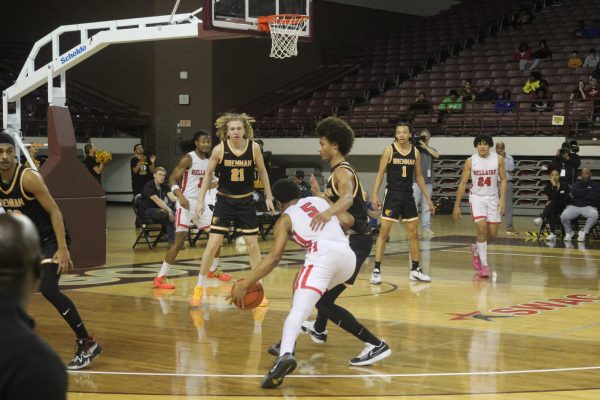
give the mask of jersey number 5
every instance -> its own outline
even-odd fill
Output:
[[[244,169],[240,168],[233,168],[231,171],[231,181],[234,182],[243,182],[244,180]]]
[[[480,176],[478,179],[478,186],[480,187],[487,186],[491,186],[491,177],[488,177],[490,176],[483,178],[485,177]]]
[[[317,214],[320,212],[309,202],[307,202],[300,207],[308,216],[312,218]]]

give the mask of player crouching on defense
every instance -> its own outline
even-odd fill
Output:
[[[280,386],[285,376],[295,370],[297,364],[294,354],[295,342],[301,330],[302,323],[308,318],[312,310],[325,291],[347,281],[353,274],[355,267],[355,254],[350,248],[348,239],[343,232],[341,224],[345,227],[351,227],[354,221],[351,215],[346,212],[333,217],[318,231],[312,231],[311,224],[313,216],[329,208],[328,202],[324,199],[317,197],[300,198],[299,188],[292,179],[279,180],[272,189],[277,206],[282,212],[274,228],[275,239],[270,252],[248,278],[236,283],[232,290],[231,301],[239,302],[243,299],[249,287],[270,273],[281,258],[290,234],[298,244],[307,249],[305,262],[295,281],[292,307],[284,324],[279,356],[263,379],[262,388],[274,388]],[[385,341],[376,338],[376,343],[367,343],[365,350],[349,362],[353,365],[370,365],[391,355],[391,350]]]
[[[492,138],[489,134],[479,133],[474,140],[474,147],[478,151],[466,160],[458,188],[453,213],[453,219],[457,221],[461,216],[460,204],[466,188],[467,182],[471,177],[471,185],[469,197],[469,201],[472,217],[476,225],[477,235],[476,243],[471,245],[472,257],[472,265],[475,270],[479,271],[479,275],[484,278],[489,276],[489,270],[487,256],[487,245],[496,239],[499,225],[505,209],[505,194],[507,185],[504,158],[490,150],[494,143]],[[500,180],[500,187],[497,186]]]

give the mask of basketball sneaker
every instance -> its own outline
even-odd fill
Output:
[[[543,219],[540,217],[538,217],[534,219],[533,222],[535,226],[539,226],[543,223]]]
[[[279,357],[281,346],[281,341],[274,344],[270,345],[268,349],[268,354],[273,355],[271,356]],[[291,354],[295,356],[295,347],[294,345],[294,350]]]
[[[97,341],[95,337],[91,336],[89,338],[76,340],[77,346],[77,350],[73,359],[68,364],[67,368],[71,370],[77,370],[82,369],[90,365],[90,364],[95,357],[101,353],[102,349],[100,345]]]
[[[391,355],[391,349],[383,339],[378,346],[368,343],[365,344],[365,347],[358,356],[350,360],[350,365],[359,366],[370,365],[387,357]]]
[[[431,282],[431,278],[428,275],[424,274],[420,268],[419,268],[415,270],[411,270],[409,275],[409,279],[413,281],[430,282]]]
[[[302,325],[301,330],[305,333],[309,335],[313,342],[321,344],[325,343],[327,340],[328,331],[326,329],[324,332],[320,333],[316,332],[314,328],[315,322],[316,321],[305,321]]]
[[[481,268],[481,260],[478,253],[477,246],[476,244],[471,244],[470,249],[471,247],[472,257],[472,266],[474,269],[479,271]]]
[[[574,235],[574,232],[571,231],[571,232],[566,233],[564,237],[564,241],[571,241]]]
[[[190,301],[190,305],[194,307],[197,307],[202,305],[202,300],[204,289],[202,286],[195,286],[194,289],[192,297]]]
[[[381,283],[380,270],[378,269],[374,269],[372,273],[372,274],[370,282],[373,285],[380,285]]]
[[[269,371],[265,376],[262,383],[261,388],[275,388],[280,386],[283,382],[283,378],[294,371],[297,365],[296,359],[292,353],[286,353],[277,358],[277,359]]]
[[[214,271],[209,271],[207,275],[208,280],[209,279],[218,279],[219,281],[226,282],[230,281],[233,277],[229,274],[224,272],[219,268],[218,268]]]
[[[579,231],[578,234],[578,242],[585,242],[586,234],[584,231]]]
[[[169,278],[165,275],[163,276],[156,276],[154,279],[153,283],[153,287],[159,289],[174,289],[175,285],[171,284],[168,279]]]
[[[479,272],[479,276],[483,278],[485,278],[489,277],[489,270],[488,266],[482,266]]]
[[[431,230],[432,229],[426,228],[428,229],[423,229],[422,234],[422,235],[427,237],[428,236],[434,236],[435,234],[436,233]]]
[[[545,240],[548,241],[555,241],[556,239],[556,235],[554,233],[550,233],[549,235],[545,237]]]

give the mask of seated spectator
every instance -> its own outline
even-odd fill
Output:
[[[571,204],[567,206],[561,215],[560,219],[565,231],[564,241],[570,241],[574,234],[571,227],[571,221],[577,217],[582,216],[586,218],[586,223],[583,229],[578,232],[578,242],[584,242],[586,237],[589,233],[598,219],[598,202],[600,198],[600,184],[591,179],[592,174],[590,168],[583,168],[581,174],[581,179],[576,181],[571,190],[572,197]]]
[[[592,78],[594,78],[600,81],[600,64],[599,62],[593,70],[590,77],[590,82]]]
[[[579,56],[578,50],[574,50],[571,54],[569,58],[567,63],[567,67],[571,69],[578,69],[582,67],[583,63],[582,59]]]
[[[543,79],[540,80],[540,85],[538,89],[536,89],[536,91],[542,89],[542,88],[545,89],[548,96],[548,97],[553,98],[553,94],[552,91],[551,91],[548,83],[547,80]]]
[[[475,100],[477,101],[481,101],[492,102],[497,100],[499,96],[496,90],[492,89],[490,85],[490,81],[486,80],[483,84],[484,85],[483,90],[482,90],[475,96]]]
[[[542,224],[543,220],[548,220],[549,223],[550,235],[546,237],[546,240],[551,241],[557,239],[554,233],[556,225],[559,220],[561,214],[570,202],[570,191],[568,185],[559,181],[560,171],[555,167],[550,166],[550,182],[544,187],[543,192],[548,198],[548,200],[541,214],[541,216],[534,219],[534,223],[537,227]]]
[[[529,65],[532,61],[532,54],[529,48],[527,43],[523,42],[519,46],[515,51],[512,58],[514,62],[519,62],[519,69],[523,71],[527,70]]]
[[[428,114],[432,111],[432,107],[431,103],[427,100],[424,92],[419,92],[417,97],[414,103],[409,106],[408,113],[409,119],[413,120],[415,115],[424,114]]]
[[[168,201],[175,203],[176,200],[173,195],[169,186],[165,181],[166,175],[166,170],[162,167],[156,167],[153,174],[154,179],[146,183],[142,189],[141,200],[138,211],[140,218],[150,219],[157,223],[162,223],[166,224],[167,230],[168,241],[171,245],[174,241],[175,236],[174,219],[175,221],[173,210],[167,204]]]
[[[539,48],[532,53],[532,56],[534,59],[530,69],[535,69],[538,67],[542,60],[548,59],[552,59],[552,53],[550,49],[548,49],[546,40],[542,39],[539,43]]]
[[[30,156],[38,171],[42,164],[47,160],[45,158],[38,156],[38,149],[44,147],[44,145],[39,143],[31,143],[27,149]],[[21,164],[29,168],[28,162],[24,154],[21,154],[20,161]]]
[[[584,29],[583,37],[587,39],[589,39],[600,38],[600,19],[597,19],[597,18],[592,20],[592,26],[588,28]]]
[[[577,88],[572,91],[569,99],[571,102],[575,100],[580,101],[584,101],[586,98],[586,92],[585,83],[583,80],[579,80],[578,83]]]
[[[585,29],[586,31],[585,22],[582,20],[578,20],[577,23],[577,27],[574,33],[575,37],[578,38],[582,38],[584,37]]]
[[[584,61],[583,67],[586,68],[596,68],[598,64],[600,61],[600,56],[596,54],[596,52],[595,48],[591,48],[593,49],[590,49]]]
[[[514,111],[517,105],[515,101],[511,99],[511,94],[510,90],[504,90],[501,98],[498,98],[495,104],[495,113],[510,113]]]
[[[577,153],[579,150],[576,140],[571,142],[565,141],[561,146],[561,148],[557,150],[555,155],[551,162],[553,166],[560,171],[560,181],[566,184],[570,187],[574,184],[578,174],[578,170],[581,165],[581,159]]]
[[[446,98],[443,99],[442,103],[438,106],[439,112],[437,123],[442,123],[446,115],[456,113],[463,113],[463,103],[456,90],[451,90]]]
[[[512,24],[515,29],[519,29],[521,25],[526,25],[532,22],[534,18],[534,16],[532,12],[529,8],[525,7],[522,7],[515,15],[514,13],[512,20]]]
[[[594,112],[593,115],[596,120],[600,119],[600,88],[598,84],[598,78],[593,77],[590,81],[590,85],[586,91],[586,98],[594,100],[593,101]]]
[[[528,79],[522,89],[522,92],[526,94],[531,94],[533,93],[540,87],[541,83],[541,73],[536,71],[533,71]]]
[[[463,86],[461,87],[460,94],[461,100],[464,102],[470,101],[474,101],[476,93],[475,92],[472,86],[472,79],[468,79],[463,82]]]
[[[541,87],[536,90],[533,99],[536,101],[530,106],[530,111],[535,112],[545,112],[553,110],[553,102],[551,101],[552,97],[548,93],[546,89]]]
[[[304,180],[305,176],[304,171],[302,170],[296,170],[294,179],[300,190],[300,197],[303,198],[307,197],[312,196],[310,185]]]

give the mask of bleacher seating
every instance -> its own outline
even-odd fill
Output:
[[[335,81],[323,81],[323,86],[308,96],[279,106],[259,117],[260,133],[266,136],[296,136],[309,134],[316,121],[325,115],[337,115],[347,118],[359,136],[389,136],[390,121],[404,114],[419,92],[424,92],[434,105],[438,105],[451,89],[459,89],[464,79],[472,79],[475,88],[481,88],[487,79],[499,93],[508,88],[513,94],[513,99],[521,103],[513,113],[499,114],[494,112],[494,105],[467,103],[463,114],[452,115],[438,125],[436,111],[431,115],[420,115],[413,121],[416,128],[427,126],[435,134],[462,136],[479,131],[508,135],[565,135],[569,133],[580,134],[594,127],[591,102],[568,102],[569,96],[579,79],[587,78],[591,71],[582,69],[574,71],[567,69],[568,53],[577,48],[583,58],[591,47],[600,47],[600,40],[578,39],[573,34],[578,19],[592,20],[590,16],[599,14],[594,0],[566,0],[558,7],[549,6],[536,12],[534,22],[515,30],[508,22],[511,15],[522,6],[532,6],[532,1],[466,0],[437,15],[406,26],[400,32],[381,39],[362,51],[355,51],[354,60],[360,68]],[[517,63],[511,60],[514,48],[525,40],[534,51],[541,39],[545,39],[553,53],[553,60],[543,60],[539,67],[553,94],[554,112],[530,112],[532,98],[521,93],[521,89],[530,71],[520,71]],[[552,114],[567,115],[567,126],[552,126]]]

